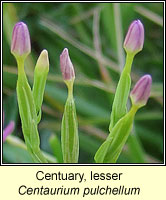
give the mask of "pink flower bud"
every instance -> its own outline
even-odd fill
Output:
[[[150,92],[152,83],[152,79],[150,75],[144,75],[144,76],[140,78],[134,87],[130,94],[131,100],[132,100],[132,104],[137,105],[140,107],[144,106],[147,102],[148,99],[150,95]]]
[[[142,50],[144,42],[144,29],[143,25],[140,20],[134,20],[131,24],[128,30],[124,43],[124,49],[125,49],[127,53],[131,53],[135,54]]]
[[[17,58],[19,58],[20,57],[25,59],[27,57],[31,50],[30,37],[27,25],[26,24],[22,22],[17,22],[19,23],[16,23],[13,30],[11,46],[11,53]]]
[[[71,61],[69,55],[68,50],[66,47],[61,54],[60,57],[60,64],[62,75],[64,80],[70,80],[75,78],[75,74],[72,62]]]

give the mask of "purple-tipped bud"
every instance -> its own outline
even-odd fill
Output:
[[[26,24],[22,22],[17,22],[19,23],[16,23],[13,30],[11,46],[11,53],[17,58],[21,58],[25,59],[27,57],[31,50],[30,37],[28,28]]]
[[[62,75],[64,80],[71,80],[75,78],[75,75],[74,68],[69,56],[68,50],[66,47],[61,54],[60,57],[60,64]]]
[[[144,106],[147,102],[148,99],[150,95],[150,92],[152,83],[152,79],[150,75],[144,75],[144,76],[140,78],[134,87],[130,94],[131,100],[132,100],[132,104],[137,105],[140,107]]]
[[[140,20],[134,20],[131,24],[128,30],[124,43],[124,48],[128,54],[129,53],[135,54],[142,50],[144,42],[144,27]]]

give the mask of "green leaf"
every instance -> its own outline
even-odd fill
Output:
[[[136,107],[132,107],[130,111],[123,117],[118,121],[111,131],[111,132],[104,143],[101,146],[97,152],[95,156],[96,162],[109,163],[116,163],[117,160],[125,144],[132,128],[134,117],[137,110],[137,108]],[[103,153],[103,158],[102,156]],[[110,142],[111,140],[111,144]]]
[[[104,142],[100,147],[96,153],[94,158],[97,164],[98,163],[103,163],[104,161],[104,159],[108,151],[112,141],[114,140],[112,139],[114,138],[110,137],[105,141]]]

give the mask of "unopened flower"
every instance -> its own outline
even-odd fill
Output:
[[[66,80],[71,80],[75,78],[75,75],[74,68],[69,56],[68,50],[66,47],[61,54],[60,57],[60,65],[63,78],[66,82]]]
[[[42,105],[44,92],[47,78],[48,73],[49,69],[49,61],[48,54],[47,50],[43,50],[40,55],[38,59],[35,67],[34,78],[33,91],[33,95],[36,107],[36,111],[38,114],[40,110]]]
[[[134,87],[130,94],[131,100],[132,100],[132,104],[136,105],[140,107],[144,106],[146,104],[149,97],[150,96],[150,92],[152,83],[152,79],[150,75],[144,75],[144,76],[140,78]]]
[[[36,65],[36,69],[42,72],[44,71],[48,71],[49,69],[49,63],[48,54],[47,50],[43,50],[40,55],[37,61]]]
[[[144,42],[144,27],[140,20],[134,20],[131,24],[128,30],[124,43],[124,49],[125,49],[127,53],[131,53],[135,54],[142,50]]]
[[[16,58],[20,58],[20,57],[24,59],[27,57],[31,50],[30,37],[28,28],[26,24],[22,22],[17,22],[19,23],[16,23],[13,30],[11,46],[11,52]]]
[[[5,141],[8,135],[9,135],[13,132],[15,125],[14,121],[10,121],[10,123],[4,128],[3,133],[3,143]],[[4,111],[3,113],[3,126],[4,124]]]

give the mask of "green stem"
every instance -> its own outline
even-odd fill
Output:
[[[133,54],[127,54],[126,61],[125,65],[119,80],[116,91],[112,107],[111,118],[111,122],[109,128],[110,133],[112,129],[118,121],[121,118],[126,114],[127,110],[126,106],[130,90],[131,84],[131,78],[130,76],[131,68],[134,56]]]
[[[73,96],[73,86],[74,80],[72,79],[73,80],[65,81],[65,82],[67,86],[68,90],[68,98],[71,98],[72,100]]]
[[[131,54],[127,53],[126,62],[124,67],[124,71],[125,71],[130,74],[133,60],[134,58],[134,54]],[[122,73],[123,73],[123,72],[122,71]]]

